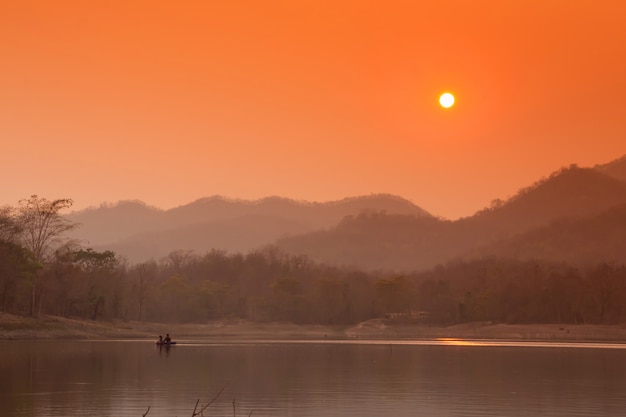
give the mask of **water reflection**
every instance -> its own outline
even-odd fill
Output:
[[[169,355],[170,349],[173,347],[170,345],[155,345],[156,348],[160,355],[161,354],[165,354],[166,356]]]
[[[266,340],[229,340],[217,342],[213,340],[188,340],[181,344],[184,346],[201,345],[208,346],[234,346],[257,345],[269,345],[286,344],[290,345],[309,344],[322,344],[331,345],[335,344],[348,345],[380,345],[391,346],[395,345],[416,346],[471,346],[494,347],[519,347],[530,348],[534,347],[543,348],[584,348],[607,349],[626,349],[626,343],[606,342],[550,342],[540,341],[498,340],[446,338],[435,338],[437,339],[409,340],[400,339],[394,340],[387,339],[369,340],[341,339],[311,340],[278,340],[274,341]]]
[[[225,392],[204,415],[233,416],[232,400],[236,399],[238,415],[271,416],[395,416],[570,416],[613,416],[626,414],[626,351],[621,344],[567,344],[471,341],[455,339],[439,339],[428,341],[299,341],[283,342],[249,341],[214,342],[202,340],[180,342],[177,346],[157,348],[152,342],[20,342],[0,343],[0,371],[4,376],[0,381],[0,410],[7,416],[142,416],[150,405],[149,416],[191,415],[196,400],[206,403],[227,383]]]
[[[480,346],[503,347],[530,347],[553,348],[585,348],[608,349],[626,349],[626,344],[624,343],[581,342],[554,342],[532,341],[512,341],[490,340],[475,340],[451,338],[439,338],[435,339],[437,344],[459,346]]]

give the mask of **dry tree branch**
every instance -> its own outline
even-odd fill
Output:
[[[217,394],[213,398],[213,399],[199,409],[198,408],[200,403],[200,399],[197,400],[192,413],[192,417],[203,416],[203,411],[215,402],[223,392],[228,384],[225,384]],[[148,406],[147,411],[141,416],[143,417],[147,416],[151,408],[152,407]],[[233,399],[233,410],[235,414],[235,399]],[[248,417],[252,416],[252,411],[251,411]]]
[[[196,410],[200,401],[200,399],[197,399],[196,403],[194,407],[194,409],[192,413],[192,417],[193,417],[200,414],[201,412],[200,410],[200,413],[196,413]]]
[[[233,407],[233,417],[236,417],[236,399],[233,399],[232,403]],[[253,413],[254,409],[253,411],[252,409],[248,415],[248,417],[251,417]]]
[[[226,383],[221,389],[214,397],[212,400],[205,405],[201,407],[199,411],[197,413],[196,411],[199,401],[199,399],[196,403],[196,407],[195,405],[194,410],[192,417],[199,416],[197,415],[202,415],[203,411],[207,408],[214,402],[216,401],[218,397],[222,394],[225,389],[227,385]]]

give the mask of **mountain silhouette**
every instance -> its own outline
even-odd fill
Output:
[[[293,255],[304,255],[315,261],[370,270],[408,271],[423,270],[451,260],[490,256],[577,262],[617,259],[624,248],[624,215],[626,211],[626,156],[609,163],[591,168],[581,168],[575,165],[563,168],[519,191],[506,201],[499,201],[471,216],[452,221],[433,216],[414,204],[398,196],[383,194],[355,197],[325,203],[297,201],[279,197],[270,197],[254,201],[231,199],[219,196],[208,197],[170,210],[161,210],[137,201],[128,201],[72,213],[67,217],[83,225],[72,232],[72,237],[97,250],[113,250],[133,262],[160,258],[175,250],[189,250],[201,254],[214,249],[230,252],[246,252],[270,245]]]
[[[626,154],[620,158],[606,164],[601,165],[597,165],[593,168],[598,171],[617,179],[622,181],[626,181]]]
[[[410,216],[384,213],[368,214],[347,218],[334,228],[298,236],[285,237],[277,241],[277,247],[286,252],[306,255],[317,261],[333,264],[357,266],[367,269],[420,270],[432,267],[439,263],[477,253],[484,257],[492,253],[484,248],[494,248],[493,253],[505,254],[495,248],[523,233],[547,226],[556,221],[568,222],[598,216],[614,207],[626,204],[626,182],[618,180],[594,169],[573,166],[563,169],[519,192],[507,201],[481,211],[470,217],[452,221],[433,218],[417,218]],[[546,252],[544,256],[549,257],[550,253]]]
[[[526,188],[519,191],[516,195],[500,205],[480,211],[473,216],[459,221],[464,227],[480,233],[474,237],[483,240],[499,239],[537,227],[545,225],[559,218],[575,218],[597,214],[609,208],[626,202],[626,183],[594,169],[572,166],[562,169]]]
[[[429,213],[405,199],[393,195],[377,194],[368,196],[346,198],[342,200],[322,203],[297,201],[279,197],[270,197],[255,201],[231,199],[219,196],[207,197],[188,204],[168,210],[157,209],[139,201],[128,201],[75,212],[68,215],[69,219],[82,225],[71,233],[70,237],[96,249],[108,249],[123,255],[130,261],[140,261],[152,258],[157,259],[175,250],[191,250],[201,253],[215,248],[232,252],[246,252],[272,242],[283,236],[307,232],[332,227],[346,216],[369,211],[381,211],[430,217]]]
[[[473,252],[470,257],[494,256],[526,260],[547,259],[551,261],[582,265],[593,265],[601,262],[606,263],[623,262],[626,251],[626,205],[620,205],[611,208],[599,214],[580,218],[571,218],[556,220],[549,225],[537,228]]]

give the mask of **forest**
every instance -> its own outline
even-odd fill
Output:
[[[450,261],[426,270],[409,273],[398,273],[391,271],[365,271],[355,268],[332,266],[312,261],[304,256],[294,256],[271,247],[243,254],[214,250],[201,254],[183,250],[173,251],[161,259],[131,264],[112,250],[96,251],[63,237],[66,232],[79,226],[60,214],[73,203],[67,199],[51,201],[32,195],[15,207],[3,207],[0,211],[0,311],[20,315],[54,315],[93,320],[105,320],[198,323],[221,319],[243,319],[260,322],[277,321],[304,324],[349,325],[376,318],[412,323],[443,325],[475,321],[514,323],[612,324],[626,321],[626,266],[614,263],[599,263],[585,267],[542,260],[524,260],[485,256],[475,259]]]

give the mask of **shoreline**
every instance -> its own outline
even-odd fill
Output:
[[[159,334],[170,333],[175,340],[193,339],[266,340],[371,340],[409,340],[454,338],[472,340],[579,342],[626,342],[626,324],[608,325],[528,324],[466,323],[449,326],[437,326],[396,323],[380,319],[375,319],[352,326],[297,325],[290,323],[257,323],[244,320],[222,320],[198,324],[177,324],[138,322],[99,322],[51,316],[43,316],[39,318],[23,317],[0,313],[0,340],[38,340],[157,339]]]

